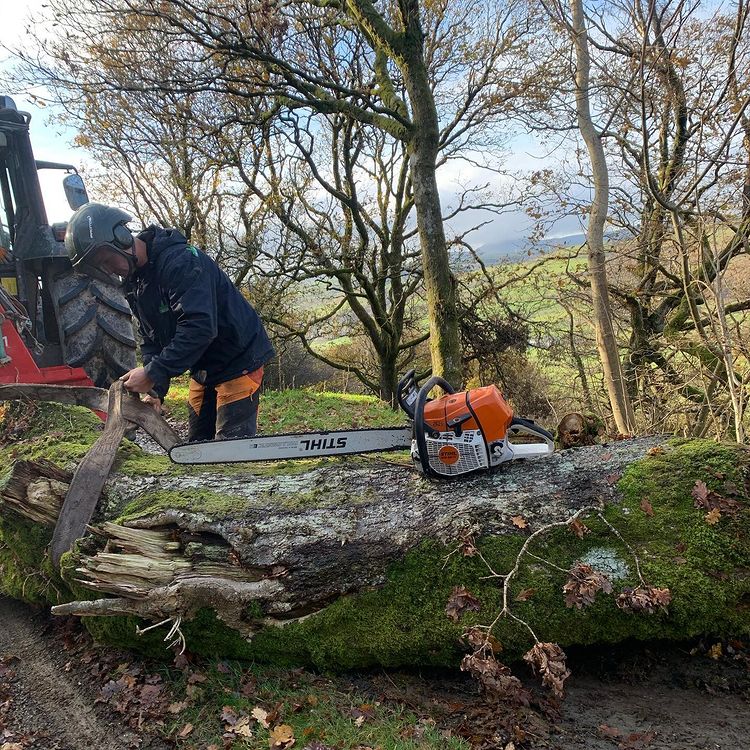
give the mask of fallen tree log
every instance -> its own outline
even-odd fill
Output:
[[[100,638],[137,646],[136,618],[176,626],[194,651],[339,668],[384,664],[456,664],[463,648],[461,636],[470,626],[490,626],[509,656],[519,656],[537,639],[568,645],[638,638],[682,638],[702,633],[743,635],[750,631],[750,588],[747,451],[702,440],[669,444],[664,438],[650,437],[561,452],[540,461],[514,463],[500,472],[445,482],[423,478],[406,462],[356,459],[201,470],[172,466],[164,458],[145,456],[132,446],[122,449],[88,538],[62,560],[62,579],[51,574],[40,539],[51,534],[49,517],[32,516],[15,481],[13,492],[0,491],[0,585],[7,594],[54,604],[56,613],[81,615]],[[580,573],[582,564],[607,577],[612,593],[597,578]],[[151,630],[149,646],[161,643]],[[668,589],[666,600],[652,592]],[[31,550],[23,534],[35,540]]]

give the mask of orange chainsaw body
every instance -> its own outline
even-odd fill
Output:
[[[417,467],[426,474],[434,476],[453,477],[485,469],[493,469],[503,463],[518,458],[532,458],[550,454],[554,449],[554,439],[552,435],[529,420],[517,418],[497,387],[493,385],[457,392],[442,378],[436,376],[418,388],[413,369],[399,382],[398,397],[400,405],[414,421],[414,435],[411,454]],[[429,399],[428,394],[433,387],[441,387],[446,394],[436,399]],[[519,435],[526,439],[525,443],[517,442]]]
[[[503,440],[506,436],[513,417],[513,412],[495,385],[491,385],[453,394],[447,394],[425,404],[424,415],[425,424],[441,434],[453,429],[460,424],[461,431],[481,430],[487,443]]]

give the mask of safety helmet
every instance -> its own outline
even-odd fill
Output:
[[[132,218],[128,213],[118,208],[91,202],[83,205],[75,211],[68,223],[64,240],[73,268],[77,271],[111,284],[120,285],[136,270],[136,259],[132,250],[134,242],[133,236],[126,225]],[[108,254],[116,254],[127,260],[129,270],[126,276],[119,276],[105,269]]]

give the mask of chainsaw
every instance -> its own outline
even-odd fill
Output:
[[[457,393],[443,378],[433,377],[420,387],[416,380],[415,371],[411,370],[400,381],[397,388],[397,401],[411,421],[407,426],[273,435],[178,444],[169,449],[169,456],[176,464],[200,464],[250,462],[313,458],[389,451],[410,448],[415,466],[427,476],[454,477],[481,470],[491,470],[504,463],[515,459],[545,456],[554,451],[554,437],[531,420],[516,417],[496,386],[492,385]],[[436,387],[441,387],[445,395],[431,400],[428,395]]]

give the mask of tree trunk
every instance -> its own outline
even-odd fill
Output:
[[[439,142],[439,128],[437,110],[424,59],[423,34],[419,17],[419,3],[413,0],[404,4],[407,11],[405,22],[405,60],[401,67],[412,111],[411,136],[407,144],[419,235],[430,325],[430,346],[433,374],[441,376],[458,388],[462,383],[462,375],[459,324],[454,279],[451,271],[444,230],[440,198],[436,177],[436,166]]]
[[[634,637],[682,638],[701,632],[742,634],[749,628],[741,603],[750,593],[750,579],[738,573],[737,562],[750,556],[744,473],[749,457],[741,450],[698,440],[672,448],[653,437],[561,452],[537,461],[518,461],[493,474],[475,474],[454,481],[426,480],[399,454],[387,462],[362,457],[291,469],[288,464],[185,470],[128,448],[106,485],[91,532],[62,563],[62,580],[51,578],[45,550],[69,475],[25,463],[0,491],[0,590],[18,598],[55,604],[55,613],[82,615],[98,637],[138,646],[135,625],[117,618],[131,615],[175,626],[195,652],[341,668],[404,664],[457,664],[463,648],[460,635],[472,624],[492,623],[507,598],[514,617],[501,617],[493,628],[509,659],[527,650],[535,637],[564,644],[614,641]],[[586,611],[565,605],[562,587],[574,562],[582,561],[608,574],[616,588],[669,587],[672,599],[668,615],[629,615],[605,595]],[[718,524],[705,522],[706,507],[695,508],[691,493],[699,479],[715,494],[696,495],[721,506]],[[458,586],[470,590],[480,603],[458,616],[449,604]],[[40,513],[39,493],[50,498]]]
[[[582,0],[570,0],[572,15],[572,28],[576,57],[576,104],[579,129],[587,147],[591,163],[594,186],[594,195],[587,229],[588,267],[591,283],[593,313],[598,348],[613,416],[618,430],[623,435],[633,434],[635,430],[635,420],[621,365],[609,296],[604,245],[604,226],[607,219],[609,191],[608,169],[600,136],[593,123],[589,101],[589,78],[590,64],[587,34]]]

